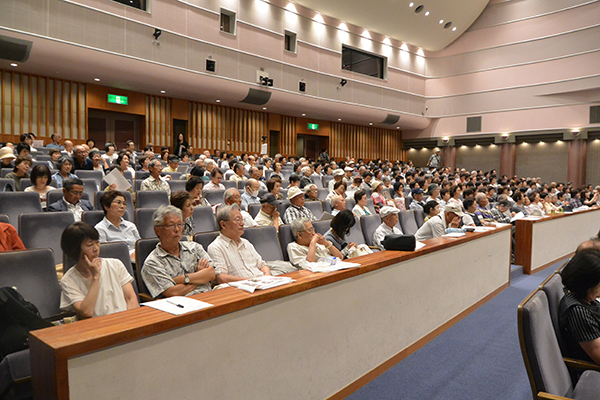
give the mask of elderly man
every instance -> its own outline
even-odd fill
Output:
[[[510,202],[507,200],[502,200],[490,211],[493,217],[496,222],[505,223],[511,223]]]
[[[314,184],[310,184],[306,186],[305,186],[303,190],[305,194],[305,201],[321,201],[318,197],[318,187]]]
[[[210,281],[215,278],[214,264],[210,257],[200,244],[192,241],[181,241],[184,226],[181,212],[178,208],[169,205],[160,207],[153,213],[153,224],[155,232],[159,239],[159,243],[146,259],[141,270],[142,277],[151,295],[155,298],[161,295],[165,297],[178,296],[187,296],[211,290]]]
[[[69,178],[64,181],[62,186],[63,194],[63,199],[49,205],[47,209],[49,212],[62,211],[70,211],[74,216],[75,222],[81,221],[81,216],[84,211],[90,211],[95,209],[90,202],[86,200],[82,200],[81,198],[84,192],[83,180],[82,182],[80,178]]]
[[[250,228],[256,226],[254,221],[250,214],[246,211],[241,209],[241,196],[238,190],[234,188],[229,188],[224,192],[223,199],[223,203],[226,205],[231,205],[236,204],[240,210],[244,221],[244,228]]]
[[[464,215],[462,208],[458,203],[449,203],[443,212],[431,218],[421,226],[415,235],[417,241],[439,237],[454,230],[458,230],[461,223],[461,219]]]
[[[73,146],[74,148],[73,142],[69,140],[65,140],[64,143],[64,151],[68,156],[72,157],[73,155]]]
[[[272,193],[266,193],[260,200],[261,205],[262,203],[261,209],[257,215],[254,220],[256,225],[261,226],[275,226],[279,232],[279,226],[283,224],[278,209],[279,202],[276,198]]]
[[[380,209],[380,215],[382,222],[373,234],[373,243],[382,250],[385,250],[384,246],[381,243],[387,235],[396,234],[402,234],[402,231],[396,226],[399,220],[398,213],[401,211],[395,207],[385,206]]]
[[[354,168],[350,167],[351,166],[346,166],[344,169],[345,176],[344,174],[343,179],[343,180],[346,184],[347,187],[351,185],[352,185],[354,178],[353,180],[353,176]]]
[[[170,186],[166,181],[161,178],[162,168],[162,164],[160,160],[154,159],[148,164],[148,168],[150,172],[150,177],[142,181],[140,189],[142,191],[166,191],[170,197],[171,191]]]
[[[299,268],[305,268],[308,262],[317,262],[327,257],[333,256],[343,260],[343,255],[332,243],[316,232],[310,220],[306,218],[297,218],[291,224],[291,231],[294,238],[295,242],[290,242],[287,247],[290,261],[293,265]]]
[[[246,181],[247,179],[245,175],[246,170],[245,169],[244,164],[237,162],[233,167],[234,174],[230,176],[230,180],[239,181]]]
[[[424,191],[420,188],[414,188],[411,193],[412,193],[413,200],[410,204],[410,210],[423,210],[425,203],[423,200],[424,195]]]
[[[250,178],[256,180],[259,184],[259,190],[267,190],[266,184],[262,181],[264,180],[262,166],[251,166],[249,169]]]
[[[168,157],[168,166],[162,170],[164,171],[162,172],[169,173],[177,172],[180,160],[179,156],[175,155],[172,155]]]
[[[217,212],[216,221],[220,232],[219,236],[208,246],[208,253],[214,261],[215,268],[216,280],[219,284],[222,283],[232,282],[265,275],[271,275],[270,270],[268,266],[249,241],[241,237],[244,232],[244,220],[236,203],[235,205],[221,206]]]
[[[288,189],[288,199],[291,204],[286,210],[284,214],[283,221],[289,224],[295,219],[300,218],[306,218],[310,221],[316,220],[316,218],[310,210],[304,206],[305,200],[302,190],[296,187]]]
[[[301,170],[301,177],[299,186],[301,189],[309,185],[314,183],[311,177],[313,172],[313,169],[309,166],[303,166]]]
[[[87,157],[88,153],[85,148],[85,147],[81,145],[77,145],[74,149],[73,154],[73,166],[72,171],[83,170],[93,170],[93,161]]]
[[[244,191],[241,195],[241,209],[247,211],[248,211],[248,204],[259,204],[260,200],[258,196],[259,192],[259,182],[255,179],[250,179],[246,182],[246,186]]]
[[[253,167],[256,166],[256,157],[252,156],[248,156],[247,161],[246,165],[245,163],[245,168],[247,172],[251,175],[252,175],[251,171],[249,170]]]
[[[491,211],[487,209],[489,202],[487,197],[485,193],[480,192],[476,194],[475,199],[477,206],[475,213],[483,225],[484,224],[491,223],[495,222],[494,216]]]
[[[432,154],[427,164],[427,167],[434,168],[439,168],[441,164],[441,154],[440,150],[436,150],[434,154]]]
[[[341,211],[346,209],[346,201],[344,197],[337,195],[335,195],[330,198],[330,203],[332,207],[332,213],[331,211],[332,216],[336,216]]]
[[[335,183],[342,181],[344,177],[344,171],[341,169],[336,169],[332,172],[333,178],[333,179],[329,181],[328,186],[329,192],[333,192]]]
[[[62,139],[61,135],[56,133],[55,133],[51,135],[51,137],[52,143],[50,143],[44,147],[51,148],[55,148],[61,150],[61,151],[65,149],[63,145],[59,144]]]

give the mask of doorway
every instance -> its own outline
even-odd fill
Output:
[[[322,148],[327,148],[328,144],[328,137],[324,136],[308,135],[303,135],[299,134],[297,137],[297,157],[304,157],[315,160],[317,159],[320,153]]]
[[[141,123],[143,116],[138,115],[89,109],[88,114],[88,137],[94,140],[98,149],[103,149],[106,142],[114,142],[118,150],[125,148],[128,140],[132,140],[136,143],[136,147],[140,146],[139,140],[140,134],[139,134]]]

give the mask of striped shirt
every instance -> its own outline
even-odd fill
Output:
[[[585,342],[600,338],[600,302],[596,301],[592,304],[585,304],[579,301],[572,293],[567,291],[560,303],[559,308],[559,322],[562,334],[563,342],[566,348],[567,356],[579,359],[587,360],[591,360],[578,343]]]

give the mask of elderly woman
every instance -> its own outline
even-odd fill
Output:
[[[204,181],[201,177],[195,176],[191,176],[186,183],[185,188],[190,195],[192,199],[192,206],[211,206],[207,199],[203,195],[203,191]]]
[[[536,216],[540,217],[544,215],[545,214],[543,206],[540,201],[541,200],[540,195],[538,192],[533,192],[527,196],[529,199],[530,203],[527,207],[527,210],[530,216]]]
[[[20,183],[23,178],[29,178],[29,173],[32,163],[31,158],[22,156],[18,156],[15,161],[13,171],[8,173],[5,177],[14,181],[16,190],[20,191],[21,187]]]
[[[52,177],[57,183],[56,188],[62,188],[63,182],[66,179],[72,178],[76,178],[77,176],[71,173],[73,165],[71,159],[65,156],[61,156],[56,163],[58,170]]]
[[[284,179],[283,173],[282,175],[281,171],[283,167],[281,163],[279,162],[275,162],[273,165],[273,171],[270,178],[279,177],[280,181]]]
[[[140,237],[139,233],[135,224],[124,219],[123,216],[127,207],[125,195],[119,191],[111,190],[105,192],[100,199],[100,203],[104,212],[104,217],[95,227],[99,234],[99,239],[101,243],[120,241],[126,242],[128,247],[131,259],[135,259],[135,243]]]
[[[368,201],[368,197],[363,190],[360,190],[354,193],[355,204],[356,203],[352,210],[355,217],[359,218],[365,215],[372,215],[371,210],[367,207]]]
[[[192,236],[194,233],[195,227],[193,219],[193,215],[194,211],[193,206],[193,199],[189,192],[185,191],[177,191],[172,193],[170,201],[172,205],[176,207],[181,210],[182,214],[182,218],[184,222],[183,231],[183,235],[188,236]]]
[[[565,356],[578,359],[591,360],[598,364],[600,360],[600,303],[598,299],[600,295],[600,252],[596,249],[585,249],[577,252],[561,273],[562,282],[567,290],[559,305],[559,322],[566,350]]]
[[[281,181],[277,178],[272,176],[267,182],[266,184],[268,192],[273,194],[276,198],[278,200],[284,200],[284,196],[280,193],[281,187]]]
[[[105,174],[104,170],[105,170],[104,160],[102,160],[100,152],[97,150],[92,150],[89,155],[89,158],[92,160],[93,164],[93,170],[99,171],[102,172],[103,177]]]
[[[129,171],[134,175],[135,175],[135,171],[133,167],[130,164],[130,156],[125,152],[120,152],[117,158],[115,165],[119,165],[123,171]]]
[[[90,318],[127,310],[139,307],[138,300],[132,285],[133,279],[121,261],[117,259],[99,258],[100,245],[98,231],[88,224],[82,222],[78,222],[67,227],[61,235],[61,247],[64,253],[77,260],[77,264],[68,270],[60,281],[61,291],[61,309],[76,311],[78,319]]]
[[[51,180],[51,175],[50,171],[48,167],[44,165],[36,165],[32,170],[30,178],[33,185],[26,188],[24,191],[29,192],[35,192],[39,194],[41,203],[42,209],[45,209],[47,204],[46,201],[46,195],[49,190],[56,189],[48,184]]]
[[[327,197],[326,196],[326,201],[330,201],[330,199],[334,196],[341,196],[345,198],[346,196],[346,189],[347,187],[344,181],[339,181],[335,183],[333,187],[333,191],[329,193]]]

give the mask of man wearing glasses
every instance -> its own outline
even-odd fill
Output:
[[[74,216],[75,222],[80,222],[83,211],[87,211],[94,210],[94,208],[89,201],[81,199],[84,192],[83,180],[82,182],[80,178],[71,178],[64,180],[62,188],[63,192],[63,199],[60,200],[49,205],[47,210],[51,212],[58,211],[70,211]]]
[[[214,261],[216,279],[219,284],[247,279],[259,276],[267,275],[271,275],[270,269],[251,243],[247,240],[241,237],[244,232],[244,220],[237,204],[219,207],[216,218],[217,224],[221,234],[208,246],[208,252],[210,256]]]
[[[211,290],[210,281],[215,278],[215,271],[212,260],[200,244],[188,241],[180,242],[183,232],[182,214],[178,208],[169,205],[160,207],[153,213],[153,224],[155,232],[159,238],[159,242],[156,247],[145,260],[141,273],[143,279],[152,297],[188,296]]]

